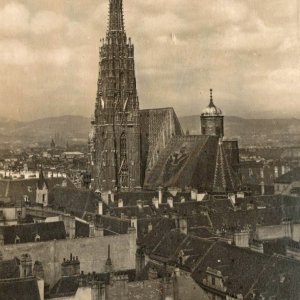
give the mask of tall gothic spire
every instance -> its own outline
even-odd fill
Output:
[[[124,32],[124,26],[123,7],[123,0],[110,0],[109,3],[109,18],[108,33],[106,34],[109,34],[113,32]]]

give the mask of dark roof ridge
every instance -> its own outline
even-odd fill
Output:
[[[213,248],[218,242],[218,240],[216,241],[210,246],[202,257],[200,256],[195,263],[195,265],[193,269],[192,270],[193,273],[197,268],[199,265],[204,259]]]
[[[265,272],[270,265],[272,261],[273,256],[270,256],[268,262],[269,263],[264,264],[262,269],[256,278],[256,279],[250,287],[248,291],[245,296],[245,298],[246,300],[248,296],[255,286],[259,281],[261,279],[261,275]]]

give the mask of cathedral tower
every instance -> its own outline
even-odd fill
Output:
[[[90,141],[92,156],[93,173],[95,188],[101,191],[118,190],[131,190],[136,187],[141,185],[140,178],[141,174],[140,165],[140,134],[139,105],[136,86],[134,55],[134,47],[131,42],[131,38],[127,38],[124,26],[123,9],[123,5],[122,0],[109,0],[109,18],[106,38],[101,40],[98,87],[95,110],[95,116],[92,122],[93,130],[90,136]]]
[[[215,106],[214,102],[213,101],[212,88],[210,91],[210,102],[207,108],[204,109],[201,115],[201,131],[203,135],[212,135],[217,136],[221,138],[223,138],[224,134],[224,117],[221,110]]]

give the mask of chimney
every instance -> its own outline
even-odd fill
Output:
[[[137,248],[136,253],[136,280],[140,280],[140,276],[142,272],[145,267],[145,257],[144,252],[142,248]]]
[[[175,276],[177,278],[181,277],[180,276],[180,270],[177,266],[174,270]]]
[[[247,248],[249,247],[249,243],[250,235],[249,231],[245,230],[242,230],[242,231],[234,233],[234,244],[238,247],[243,248]]]
[[[71,252],[70,256],[70,260],[68,260],[64,259],[63,263],[61,265],[61,275],[64,276],[68,277],[73,276],[80,275],[80,261],[79,261],[77,256],[75,257],[74,258]]]
[[[171,209],[172,207],[173,209],[173,198],[172,197],[168,197],[167,199],[167,203]]]
[[[159,207],[159,199],[155,197],[152,199],[152,202],[156,209],[160,208]]]
[[[261,183],[261,195],[265,195],[265,184],[263,180]]]
[[[136,229],[137,231],[138,222],[137,221],[137,217],[131,217],[131,222],[130,223],[131,227]]]
[[[32,259],[30,255],[28,254],[22,254],[20,260],[20,277],[23,278],[32,276]]]
[[[42,263],[38,261],[35,261],[33,269],[33,276],[37,278],[38,279],[44,279],[44,271]]]
[[[104,202],[100,201],[98,203],[98,215],[103,215],[103,203]]]
[[[188,230],[187,226],[188,228],[187,223],[187,218],[185,217],[179,217],[179,229],[181,234],[183,234],[187,235]]]
[[[123,201],[124,200],[120,199],[118,201],[118,207],[121,208],[123,207]]]
[[[159,187],[158,190],[158,198],[159,202],[158,200],[159,204],[162,204],[163,196],[163,191],[162,187]]]
[[[142,209],[143,207],[143,201],[141,200],[137,200],[137,205],[139,209]]]
[[[197,195],[198,191],[194,189],[192,189],[191,192],[191,200],[197,200]]]

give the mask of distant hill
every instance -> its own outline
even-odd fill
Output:
[[[24,144],[35,143],[49,143],[51,139],[58,134],[62,141],[73,141],[86,142],[90,128],[90,119],[82,116],[61,116],[48,118],[27,122],[22,122],[11,120],[0,119],[0,143],[14,143],[16,142]],[[229,116],[225,118],[225,134],[227,138],[234,138],[238,139],[241,145],[260,145],[264,146],[269,145],[275,146],[294,145],[300,145],[300,119],[246,119],[233,116]],[[179,118],[184,132],[189,130],[190,134],[200,134],[200,117],[198,116],[187,116]]]
[[[86,141],[87,139],[90,128],[90,118],[79,116],[61,116],[59,117],[53,117],[26,122],[10,121],[12,120],[0,122],[0,142],[9,143],[15,142],[24,143],[50,143],[50,141],[55,135],[59,135],[59,138],[64,141]]]
[[[300,119],[247,119],[233,116],[225,117],[225,136],[228,138],[235,138],[239,140],[241,145],[282,146],[300,145]],[[185,117],[181,117],[180,120],[182,127],[185,132],[189,130],[190,134],[200,134],[201,130],[200,123],[200,116],[187,116]]]

